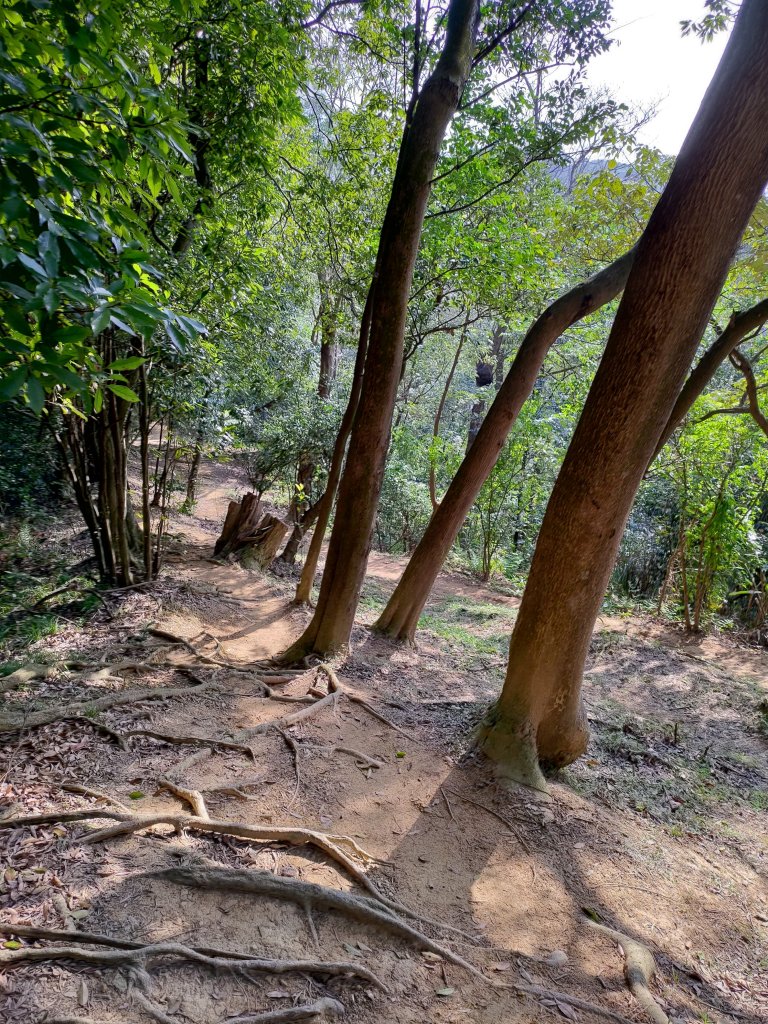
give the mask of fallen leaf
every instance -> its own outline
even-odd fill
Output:
[[[436,995],[443,997],[449,997],[453,995],[455,991],[453,988],[445,987],[447,988],[436,989]]]

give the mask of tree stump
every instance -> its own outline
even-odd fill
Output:
[[[283,522],[270,514],[265,514],[260,521],[253,537],[242,550],[241,560],[247,568],[255,565],[264,570],[275,558],[284,538],[288,531],[288,526]]]
[[[241,502],[234,501],[230,502],[221,534],[214,547],[214,557],[226,557],[246,545],[256,530],[259,517],[260,499],[252,492],[245,494]]]
[[[284,537],[288,531],[288,526],[276,517],[268,513],[260,516],[260,500],[254,493],[247,493],[240,502],[234,501],[230,502],[221,534],[214,548],[214,557],[226,558],[231,555],[237,555],[247,567],[256,566],[263,569],[267,567],[276,556]]]

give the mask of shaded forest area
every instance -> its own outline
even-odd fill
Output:
[[[631,109],[589,83],[589,64],[612,45],[610,0],[455,0],[381,4],[371,0],[162,0],[158,3],[9,0],[0,11],[0,762],[0,993],[9,1021],[252,1024],[347,1017],[359,1022],[613,1020],[615,1024],[761,1020],[768,1008],[768,695],[768,10],[760,0],[709,0],[678,30],[704,46],[725,33],[725,52],[678,155],[639,142],[655,109]]]

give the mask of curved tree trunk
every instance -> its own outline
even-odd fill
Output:
[[[472,64],[479,17],[479,0],[451,0],[448,10],[445,48],[419,95],[411,120],[407,120],[391,193],[380,236],[376,270],[370,291],[371,326],[360,400],[351,435],[349,456],[339,491],[339,499],[316,611],[305,633],[283,656],[290,660],[314,651],[324,653],[343,647],[349,640],[370,549],[389,440],[394,406],[402,364],[407,305],[431,184],[445,133],[459,103]]]
[[[496,762],[499,777],[546,788],[539,765],[558,767],[574,761],[586,748],[588,732],[580,695],[583,669],[591,635],[633,499],[672,410],[740,238],[768,179],[768,7],[763,0],[744,0],[718,68],[643,237],[602,360],[548,505],[511,642],[506,682],[479,738],[484,751]]]
[[[578,285],[552,303],[529,329],[496,397],[439,506],[434,513],[399,582],[374,628],[397,639],[413,641],[418,620],[437,576],[477,496],[496,463],[509,432],[531,392],[548,351],[560,335],[571,325],[612,300],[623,290],[635,255],[634,248],[587,281]]]

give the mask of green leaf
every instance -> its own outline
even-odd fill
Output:
[[[144,798],[145,794],[141,791],[135,790],[129,793],[129,798],[132,800],[138,800]]]
[[[107,368],[111,371],[119,371],[136,369],[143,365],[146,361],[145,357],[139,356],[134,356],[116,360]]]
[[[41,412],[45,403],[45,390],[40,380],[36,377],[30,376],[27,381],[26,388],[27,398],[30,406],[35,413],[39,415]]]
[[[27,377],[28,371],[26,366],[20,366],[4,377],[0,379],[0,401],[6,401],[11,399],[19,393],[25,382]]]
[[[22,945],[20,941],[14,940],[8,940],[3,943],[3,947],[10,950],[15,950],[20,949]]]
[[[108,388],[117,396],[129,402],[138,402],[139,398],[133,390],[126,386],[121,384],[108,383]]]

